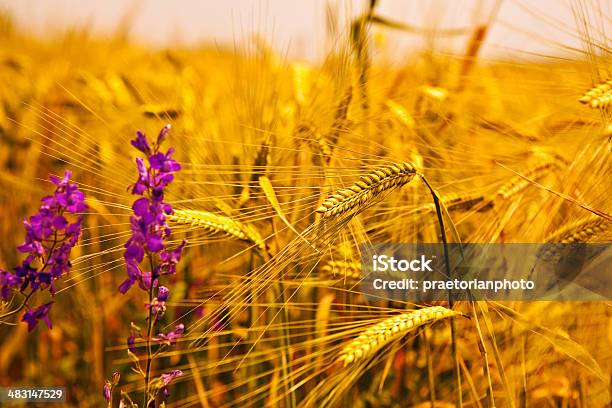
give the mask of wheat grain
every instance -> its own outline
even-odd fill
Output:
[[[327,197],[316,211],[324,217],[333,217],[342,215],[357,207],[363,207],[367,205],[370,200],[384,192],[404,185],[413,179],[416,173],[414,165],[408,162],[378,167],[370,173],[360,177],[360,180],[351,185],[346,188],[340,189]]]
[[[342,350],[339,357],[339,361],[343,361],[345,366],[359,360],[365,359],[373,355],[380,349],[394,341],[398,340],[411,331],[420,326],[446,318],[458,316],[460,314],[451,310],[440,306],[432,306],[420,309],[389,318],[369,328],[353,340],[348,343]]]
[[[587,91],[578,101],[585,104],[594,109],[605,109],[611,105],[612,101],[612,79],[607,79],[609,80],[604,81]]]
[[[362,266],[360,262],[344,261],[337,261],[329,260],[325,265],[321,267],[321,272],[325,275],[335,277],[341,276],[345,281],[354,283],[359,281],[361,277]]]
[[[187,225],[198,229],[202,229],[213,234],[222,234],[240,240],[245,241],[261,249],[265,249],[265,243],[261,236],[255,229],[248,225],[235,220],[229,217],[220,215],[205,211],[193,210],[175,210],[174,213],[168,216],[168,221],[181,225]]]

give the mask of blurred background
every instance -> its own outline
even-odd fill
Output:
[[[47,36],[52,33],[76,27],[86,28],[99,35],[108,35],[123,29],[131,38],[147,44],[163,47],[173,44],[194,45],[204,42],[225,45],[240,44],[256,32],[282,54],[288,57],[317,60],[323,57],[325,51],[321,44],[328,39],[330,16],[337,20],[336,32],[343,32],[342,26],[367,8],[370,0],[314,0],[304,1],[266,0],[262,1],[236,0],[230,2],[183,0],[170,2],[162,0],[110,0],[102,2],[71,0],[0,0],[0,10],[10,15],[17,26],[32,33]],[[391,59],[400,57],[408,51],[436,48],[435,41],[439,42],[438,51],[462,51],[470,31],[463,36],[434,36],[448,29],[462,29],[485,23],[490,19],[496,20],[480,56],[487,58],[530,59],[546,56],[565,54],[581,47],[575,26],[567,26],[584,11],[612,7],[610,3],[602,2],[591,7],[580,6],[574,0],[546,0],[537,2],[522,0],[443,0],[423,1],[379,0],[376,8],[382,16],[407,25],[416,30],[426,26],[429,31],[407,36],[390,29],[383,30],[386,49]],[[581,4],[600,2],[587,1]]]

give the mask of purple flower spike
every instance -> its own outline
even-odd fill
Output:
[[[31,293],[41,290],[48,289],[51,295],[55,294],[55,281],[70,271],[71,265],[70,258],[71,250],[76,246],[81,235],[81,227],[82,217],[78,217],[71,223],[69,214],[79,214],[87,209],[84,194],[78,189],[78,185],[70,182],[71,172],[66,170],[62,179],[55,176],[50,176],[50,180],[55,186],[54,194],[42,198],[38,211],[23,222],[26,233],[25,241],[17,247],[18,251],[27,255],[20,265],[14,268],[15,274],[0,269],[0,297],[6,301],[10,295],[11,291],[20,291],[26,297],[25,291],[29,289]],[[36,326],[39,320],[43,320],[51,329],[51,322],[48,315],[52,302],[26,312],[23,316],[22,321],[27,322],[30,332]]]
[[[136,139],[132,140],[132,145],[142,152],[148,155],[148,159],[137,158],[136,162],[138,173],[138,179],[132,187],[132,193],[140,197],[134,201],[132,206],[133,214],[130,219],[132,235],[125,245],[124,257],[129,277],[119,286],[120,293],[126,293],[136,283],[144,290],[157,286],[157,279],[164,274],[173,274],[185,243],[172,250],[167,250],[165,240],[170,235],[170,229],[166,221],[166,216],[172,213],[172,207],[164,201],[164,190],[174,179],[173,173],[181,168],[180,164],[172,159],[173,149],[171,148],[165,153],[159,151],[159,145],[166,137],[170,129],[169,124],[161,130],[155,143],[151,146],[143,132],[138,132]],[[138,265],[143,261],[145,254],[149,258],[155,254],[159,254],[160,263],[153,271],[143,272]]]
[[[130,143],[147,157],[136,159],[138,178],[131,188],[133,195],[137,196],[132,204],[132,214],[130,218],[131,235],[125,244],[124,259],[128,276],[119,287],[120,293],[125,293],[135,285],[147,294],[149,300],[145,304],[148,314],[146,319],[147,327],[144,336],[142,330],[133,324],[131,334],[127,339],[127,347],[130,353],[136,354],[137,350],[135,346],[136,340],[142,341],[150,352],[153,341],[155,346],[160,350],[166,346],[174,345],[186,330],[183,324],[177,325],[173,331],[152,336],[156,326],[165,314],[170,291],[166,286],[161,286],[160,281],[164,275],[176,273],[176,265],[180,259],[186,240],[173,249],[168,248],[168,241],[172,232],[165,217],[173,213],[172,205],[164,201],[166,187],[174,180],[174,173],[181,169],[180,164],[171,157],[174,151],[171,147],[166,152],[160,151],[160,145],[166,138],[170,129],[170,124],[160,130],[156,140],[150,144],[143,132],[138,132],[136,138]],[[183,374],[180,370],[173,370],[156,379],[155,387],[151,388],[151,377],[145,376],[145,401],[148,401],[147,407],[156,407],[160,393],[164,400],[169,394],[166,388],[169,383]],[[156,355],[147,352],[147,367],[151,366],[152,361]],[[135,363],[138,372],[143,372],[139,364]],[[155,288],[158,296],[153,297]]]

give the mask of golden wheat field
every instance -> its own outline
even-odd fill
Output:
[[[137,407],[417,407],[606,407],[611,405],[612,357],[612,305],[606,296],[598,300],[499,300],[478,298],[426,301],[364,294],[363,248],[380,243],[431,243],[446,248],[460,244],[608,244],[612,239],[612,9],[608,1],[570,1],[574,19],[555,23],[580,41],[580,49],[555,43],[555,38],[542,38],[566,53],[517,58],[482,58],[480,53],[500,8],[486,22],[453,31],[404,24],[378,12],[379,2],[368,2],[355,17],[341,25],[328,9],[328,41],[315,45],[326,52],[321,62],[288,57],[258,35],[243,44],[153,47],[134,41],[121,30],[106,38],[79,28],[41,37],[16,26],[8,14],[0,18],[0,383],[1,406]],[[426,46],[387,62],[386,36],[416,37],[426,44],[460,43],[456,51]],[[31,392],[43,387],[60,387],[62,397],[49,405]],[[610,285],[611,264],[598,265]],[[453,265],[445,258],[448,276]]]

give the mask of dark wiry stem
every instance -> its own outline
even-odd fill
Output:
[[[443,244],[445,263],[446,276],[449,281],[452,280],[452,273],[450,265],[450,259],[448,251],[448,244],[440,205],[440,201],[436,192],[425,178],[421,174],[421,178],[429,189],[433,199],[436,210],[439,225]],[[463,407],[462,400],[462,396],[461,375],[458,354],[456,336],[456,327],[455,320],[451,318],[451,342],[453,358],[455,367],[457,386],[457,400],[459,408]],[[452,297],[452,291],[448,290],[448,299],[449,307],[452,311],[454,305],[454,301]]]

